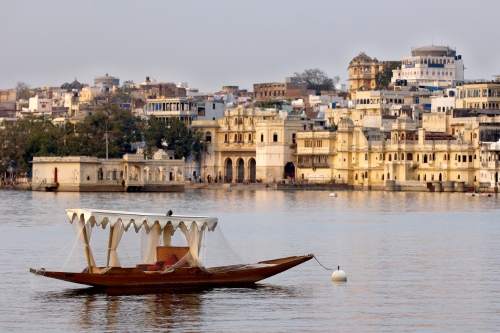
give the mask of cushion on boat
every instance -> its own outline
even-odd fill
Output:
[[[166,267],[176,264],[178,261],[178,260],[175,254],[173,254],[167,258],[168,259],[164,261],[162,266],[162,270],[165,270]]]
[[[147,271],[156,271],[161,269],[163,267],[159,266],[158,267],[155,263],[155,265],[152,265],[147,267]]]

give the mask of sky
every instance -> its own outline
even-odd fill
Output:
[[[411,48],[429,45],[453,46],[464,61],[466,79],[491,79],[500,73],[500,46],[497,26],[500,1],[430,0],[408,1],[360,0],[352,1],[314,0],[153,0],[139,1],[117,0],[91,0],[81,1],[59,0],[0,0],[0,55],[0,89],[14,88],[19,80],[33,87],[59,86],[76,78],[79,82],[93,84],[94,78],[107,74],[120,78],[120,83],[130,80],[140,84],[150,75],[158,82],[187,82],[189,88],[198,88],[200,92],[216,92],[228,84],[253,91],[253,83],[282,82],[287,77],[311,68],[319,68],[331,77],[340,76],[340,83],[348,83],[348,63],[361,51],[380,60],[398,60],[411,54]]]

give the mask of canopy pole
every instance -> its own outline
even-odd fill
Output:
[[[82,223],[83,229],[82,227],[83,238],[85,246],[85,253],[87,261],[88,268],[90,274],[92,271],[92,267],[90,259],[90,253],[89,251],[90,247],[87,236],[86,227],[83,214],[80,217],[80,219]]]
[[[115,226],[111,227],[110,228],[108,243],[107,257],[106,264],[106,268],[110,267],[109,266],[110,257],[111,251],[111,246],[113,234],[114,227],[117,225],[115,223]]]

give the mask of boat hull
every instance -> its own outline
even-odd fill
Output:
[[[190,288],[251,285],[259,281],[280,273],[296,266],[313,258],[312,254],[283,258],[265,261],[250,265],[239,265],[218,267],[209,269],[202,269],[198,267],[181,267],[165,272],[148,272],[135,268],[121,268],[115,267],[96,273],[85,273],[61,272],[30,269],[31,273],[69,282],[102,288],[121,288],[125,287],[138,288]]]

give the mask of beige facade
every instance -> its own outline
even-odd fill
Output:
[[[207,152],[202,156],[201,167],[201,173],[205,181],[231,183],[252,182],[270,182],[295,179],[295,133],[309,126],[314,122],[296,117],[290,117],[271,109],[245,108],[241,106],[233,109],[225,109],[224,117],[216,121],[194,121],[192,126],[201,130],[205,136],[205,142],[209,142],[207,146]]]
[[[176,191],[183,190],[184,170],[184,160],[173,160],[164,151],[159,150],[151,160],[145,160],[142,154],[124,155],[123,159],[102,159],[94,157],[33,157],[33,169],[32,186],[33,190],[82,191]]]
[[[403,187],[407,189],[426,190],[430,186],[437,190],[462,190],[467,187],[478,187],[487,185],[492,188],[497,186],[500,163],[500,144],[494,144],[500,137],[500,116],[490,117],[484,116],[474,117],[454,117],[450,111],[445,114],[430,114],[424,117],[424,123],[430,131],[416,126],[416,122],[404,115],[391,122],[390,132],[386,135],[382,134],[369,137],[366,128],[357,125],[351,120],[349,111],[345,111],[338,122],[338,131],[303,131],[297,133],[297,178],[309,182],[331,182],[347,184],[360,188],[377,188],[384,189],[389,182],[393,188]],[[447,131],[437,131],[445,127]]]
[[[350,92],[353,92],[367,90],[374,90],[376,87],[376,74],[384,68],[386,62],[379,62],[376,58],[372,58],[365,54],[365,52],[360,52],[357,56],[353,58],[349,64],[348,71],[349,69],[349,78]]]
[[[489,109],[493,109],[500,110],[500,82],[482,82],[480,83],[469,83],[457,87],[457,93],[456,108],[466,108]]]

